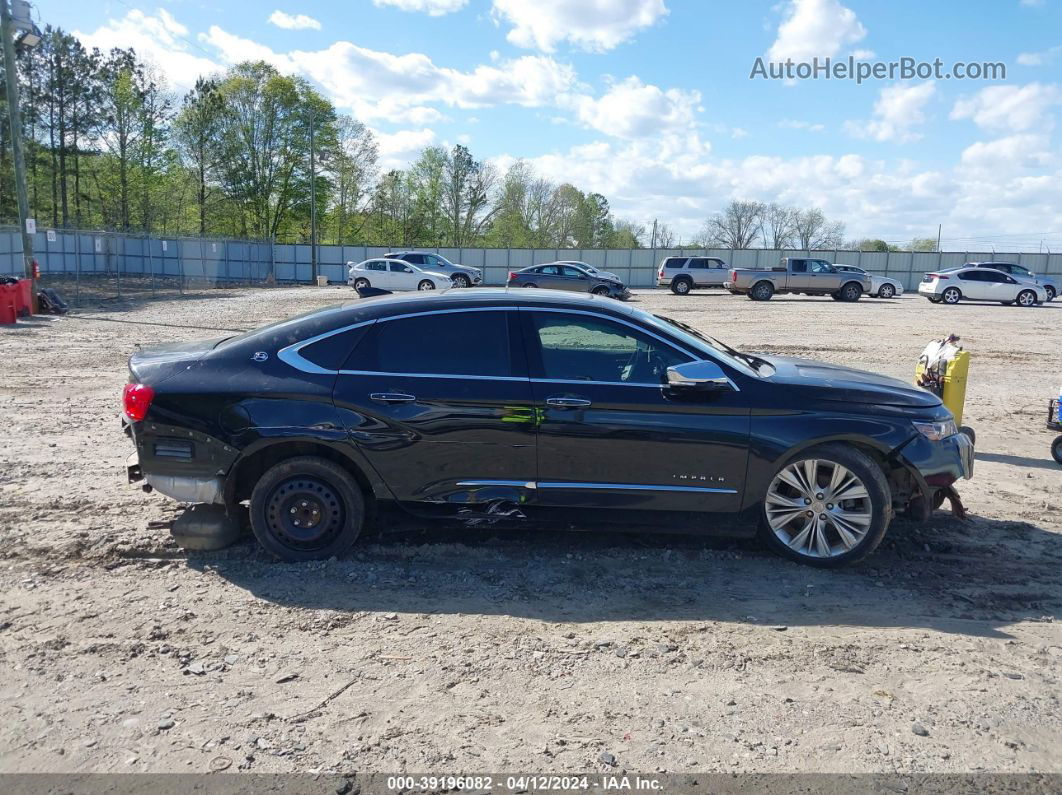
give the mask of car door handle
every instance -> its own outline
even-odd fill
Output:
[[[375,402],[388,404],[412,402],[416,400],[416,396],[404,393],[371,393],[369,397]]]
[[[590,400],[581,398],[565,397],[551,397],[546,399],[546,405],[563,408],[588,407],[592,405]]]

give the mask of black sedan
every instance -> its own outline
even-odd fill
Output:
[[[542,288],[588,293],[625,300],[630,297],[630,290],[612,274],[592,273],[573,263],[556,262],[533,266],[509,273],[507,283],[509,287]]]
[[[939,491],[972,474],[973,447],[935,395],[897,380],[831,364],[742,353],[683,324],[607,299],[541,290],[486,289],[384,296],[328,308],[228,339],[147,349],[132,355],[123,406],[136,448],[129,475],[177,500],[249,506],[252,530],[266,550],[287,561],[320,558],[346,553],[366,524],[386,511],[393,515],[473,524],[603,526],[678,531],[760,533],[771,547],[790,558],[822,567],[854,562],[874,551],[897,509],[926,517]]]

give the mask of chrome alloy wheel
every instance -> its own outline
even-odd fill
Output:
[[[856,475],[840,464],[824,459],[805,459],[786,466],[776,476],[769,487],[765,502],[766,518],[771,530],[782,543],[798,554],[815,558],[831,558],[850,552],[863,540],[870,528],[873,518],[873,508],[867,487]]]

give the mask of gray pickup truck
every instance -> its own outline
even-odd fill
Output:
[[[778,266],[770,270],[740,269],[731,270],[723,288],[735,294],[744,294],[753,300],[767,301],[777,293],[788,293],[814,295],[829,295],[836,300],[847,301],[856,301],[865,293],[869,293],[872,287],[870,275],[838,271],[829,262],[820,259],[783,257]]]

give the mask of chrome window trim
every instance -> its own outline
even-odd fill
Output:
[[[702,357],[650,330],[630,321],[593,311],[547,307],[512,306],[469,307],[411,312],[366,320],[344,326],[286,346],[277,352],[277,358],[297,370],[316,375],[371,375],[405,377],[513,381],[529,381],[535,383],[568,383],[661,388],[662,384],[654,384],[600,381],[586,381],[508,376],[492,376],[453,374],[403,373],[381,371],[331,370],[315,364],[300,354],[301,349],[325,339],[357,328],[390,321],[428,315],[497,311],[525,311],[583,315],[606,321],[612,321],[648,335],[694,361],[701,361]]]
[[[467,487],[490,486],[510,486],[519,487],[531,490],[538,488],[536,481],[518,480],[503,480],[481,479],[479,480],[466,480],[458,482],[456,486]]]

